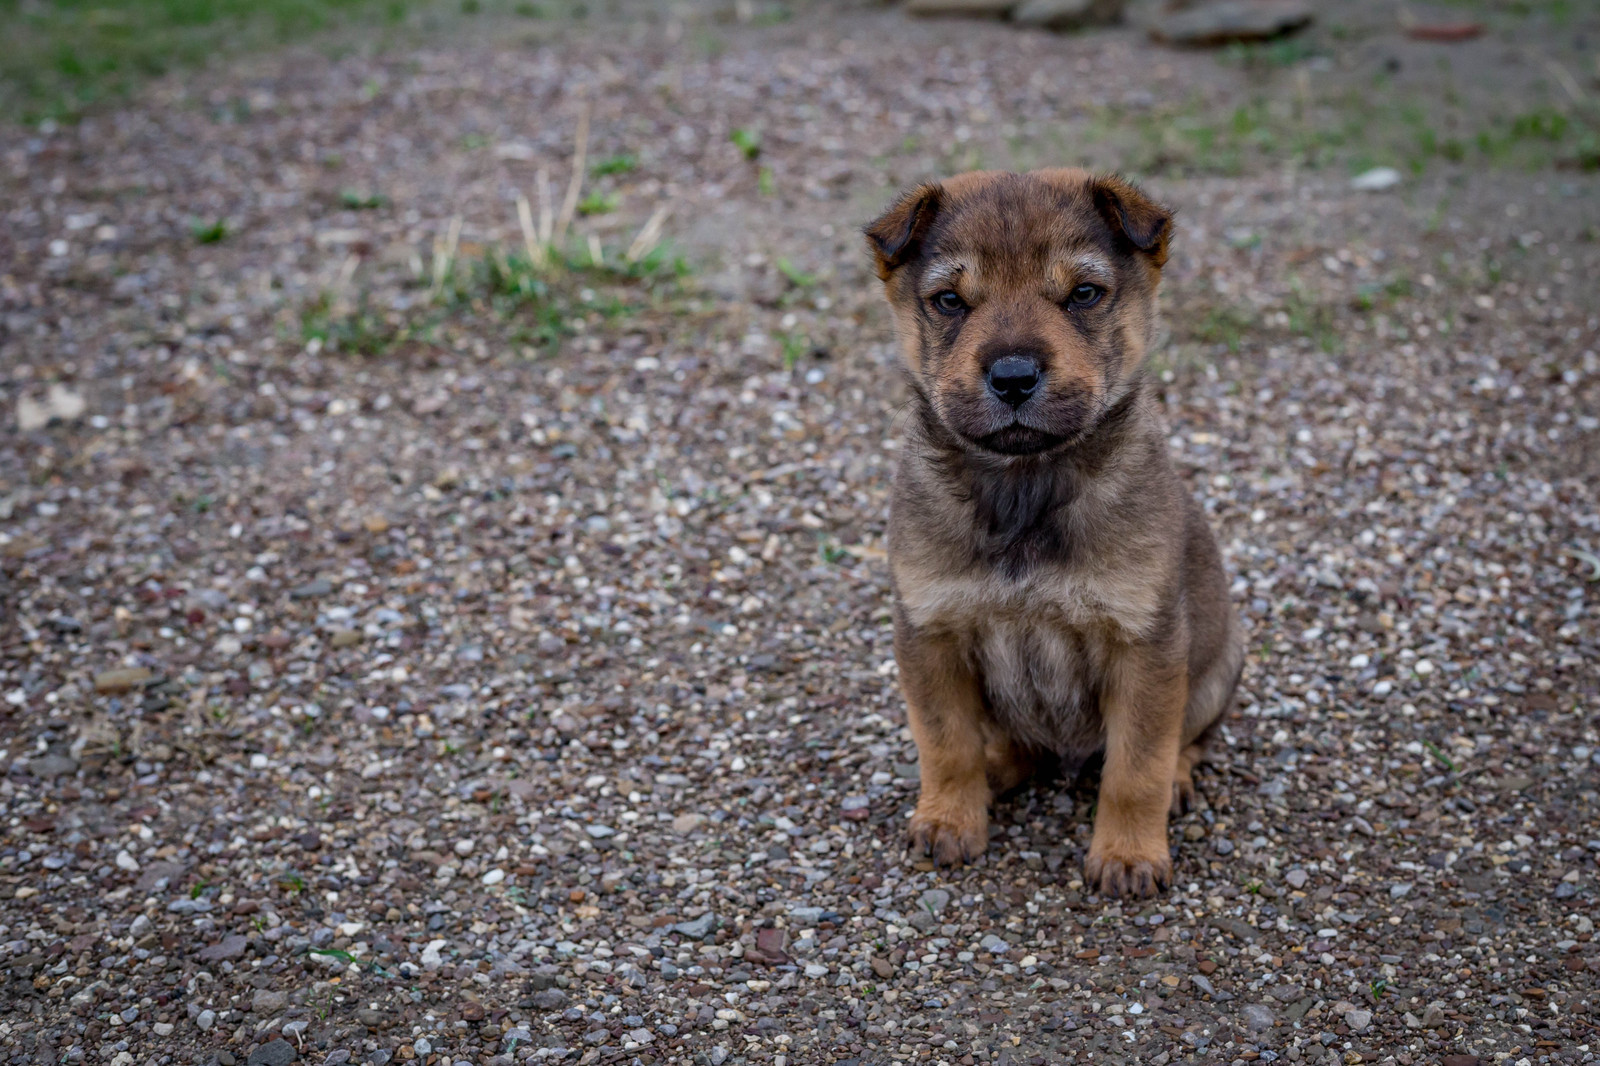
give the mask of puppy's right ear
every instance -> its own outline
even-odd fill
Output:
[[[942,186],[926,182],[906,192],[880,217],[865,227],[864,232],[875,258],[877,274],[881,280],[887,281],[893,271],[913,257],[937,214],[943,193]]]

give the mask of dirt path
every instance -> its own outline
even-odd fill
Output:
[[[1069,39],[963,22],[912,24],[877,6],[818,9],[770,26],[659,17],[620,26],[557,23],[376,57],[278,56],[155,86],[135,104],[67,129],[0,133],[0,384],[8,423],[0,442],[0,975],[0,1051],[16,1064],[320,1063],[1333,1062],[1592,1062],[1596,1057],[1600,596],[1600,179],[1589,169],[1595,18],[1488,14],[1487,36],[1452,47],[1405,40],[1388,9],[1352,4],[1302,43],[1222,56],[1155,49],[1130,29]],[[1175,825],[1178,887],[1150,905],[1108,905],[1081,890],[1091,784],[1042,783],[1004,805],[988,857],[953,876],[908,864],[899,847],[916,775],[892,663],[882,531],[904,389],[855,231],[899,183],[970,166],[1079,161],[1130,169],[1181,212],[1160,374],[1177,458],[1221,533],[1253,648],[1224,751],[1200,780],[1205,804]],[[556,214],[582,115],[590,164],[567,272],[525,270],[516,202],[546,169]],[[661,206],[671,248],[630,264],[625,249]],[[1358,192],[1351,173],[1397,164],[1395,189]]]

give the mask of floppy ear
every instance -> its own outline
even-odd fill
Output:
[[[1094,178],[1092,190],[1096,208],[1113,231],[1150,259],[1153,266],[1159,269],[1167,262],[1172,213],[1147,197],[1134,186],[1121,178],[1114,175]]]
[[[863,229],[875,258],[879,279],[886,281],[895,269],[907,262],[916,252],[921,241],[936,216],[943,194],[941,185],[926,182],[902,194],[888,210]]]

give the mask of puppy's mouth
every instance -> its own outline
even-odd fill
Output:
[[[936,395],[935,415],[945,428],[974,450],[1002,456],[1030,456],[1053,451],[1079,440],[1094,424],[1094,399],[1085,392],[1059,392],[1052,396],[1036,396],[1014,408],[984,396]]]
[[[1005,455],[1030,455],[1049,450],[1067,439],[1060,435],[1031,427],[1018,422],[980,436],[969,438],[975,444],[984,450]]]

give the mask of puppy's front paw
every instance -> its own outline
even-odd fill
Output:
[[[1172,874],[1170,857],[1163,851],[1141,854],[1129,849],[1092,847],[1084,865],[1085,884],[1092,890],[1104,896],[1142,898],[1154,896],[1169,886]]]
[[[929,808],[926,804],[920,803],[909,824],[909,843],[913,856],[931,856],[936,864],[942,866],[957,866],[975,859],[986,849],[988,836],[987,810],[981,806],[976,809]]]

